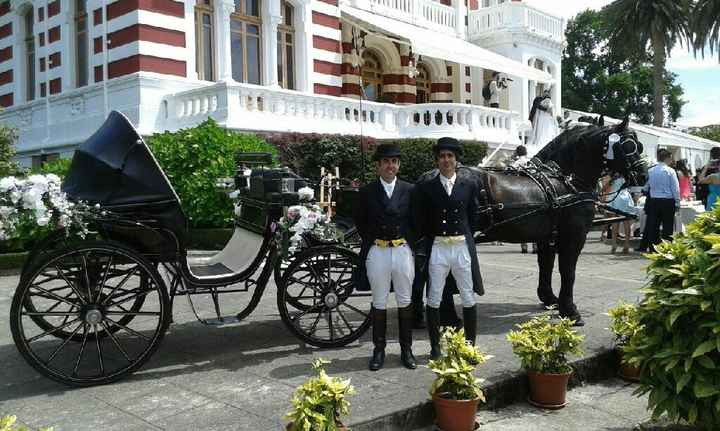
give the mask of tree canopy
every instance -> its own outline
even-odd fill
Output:
[[[563,104],[566,108],[601,114],[621,119],[627,112],[635,122],[649,124],[654,122],[654,102],[653,67],[651,58],[630,55],[627,51],[610,49],[609,41],[613,26],[602,11],[585,10],[569,22],[565,34],[567,43],[562,62]],[[671,121],[676,121],[681,115],[682,106],[686,103],[682,98],[683,90],[674,73],[665,70],[664,75],[664,107]]]
[[[690,133],[700,137],[712,140],[717,141],[720,147],[720,124],[716,124],[714,125],[710,125],[703,127],[694,128],[690,130]]]

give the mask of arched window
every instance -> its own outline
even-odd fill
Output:
[[[86,0],[75,0],[75,36],[76,82],[76,86],[81,87],[88,84],[88,57],[89,43],[87,19]]]
[[[294,62],[294,49],[295,45],[293,21],[294,17],[294,10],[288,1],[282,0],[281,7],[282,22],[278,25],[277,32],[277,45],[278,78],[279,84],[282,88],[291,89],[295,89]]]
[[[365,99],[373,101],[381,101],[382,98],[383,88],[382,78],[383,74],[382,65],[379,59],[372,51],[366,50],[363,54],[363,64],[361,69],[362,83]]]
[[[214,72],[214,53],[213,20],[213,7],[212,0],[201,0],[196,3],[195,12],[196,34],[196,66],[199,80],[213,81],[215,79]]]
[[[231,15],[231,39],[232,61],[232,76],[235,81],[261,85],[261,35],[260,0],[235,0],[235,10]]]
[[[426,66],[422,64],[418,64],[417,68],[416,85],[416,103],[427,103],[430,101],[431,87],[431,80],[429,72]]]
[[[34,20],[33,8],[31,6],[23,17],[25,28],[24,42],[25,48],[25,65],[27,73],[26,74],[26,101],[31,101],[35,99],[35,53],[34,32],[33,28]]]

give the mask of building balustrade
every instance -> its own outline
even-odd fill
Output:
[[[457,33],[458,11],[455,7],[445,5],[436,1],[430,0],[342,0],[342,3],[349,4],[350,6],[365,10],[422,27],[453,34]],[[460,19],[464,22],[464,14]]]
[[[476,10],[469,11],[468,28],[468,36],[470,40],[476,39],[500,30],[524,30],[547,38],[559,43],[564,40],[564,20],[527,5],[521,2],[506,2],[501,4]]]

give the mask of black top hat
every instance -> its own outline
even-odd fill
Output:
[[[380,160],[383,158],[401,157],[401,152],[400,147],[396,144],[381,144],[377,146],[377,147],[375,152],[373,156],[373,160],[376,161]]]
[[[437,143],[432,147],[433,153],[437,155],[441,150],[446,150],[454,152],[457,156],[462,155],[462,148],[460,143],[457,139],[450,137],[443,137],[438,139]]]

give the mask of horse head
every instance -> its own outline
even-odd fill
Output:
[[[643,146],[637,137],[636,133],[628,127],[629,119],[626,115],[624,120],[618,125],[609,127],[606,143],[603,148],[606,149],[605,158],[605,162],[609,173],[616,173],[621,175],[625,178],[626,182],[629,187],[643,186],[648,178],[648,167],[646,162],[643,157]]]

